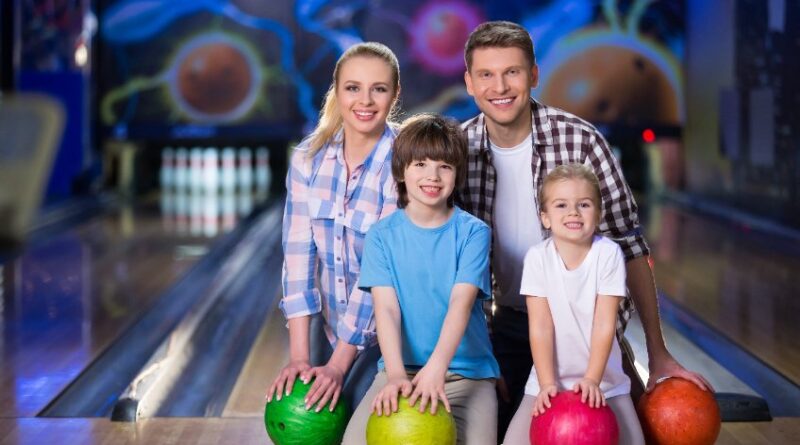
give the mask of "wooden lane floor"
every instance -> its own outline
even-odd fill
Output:
[[[60,443],[74,445],[130,445],[137,444],[160,445],[267,445],[272,443],[267,435],[261,418],[242,417],[238,418],[152,418],[133,423],[112,422],[107,419],[96,418],[86,419],[56,419],[50,418],[0,419],[0,445],[35,445]],[[771,422],[741,423],[724,423],[716,445],[781,445],[795,443],[800,434],[800,418],[777,418]]]
[[[110,209],[62,232],[30,244],[20,255],[0,265],[2,272],[0,318],[2,333],[0,342],[0,411],[3,416],[35,416],[89,363],[105,349],[205,252],[213,238],[186,235],[181,237],[164,224],[156,203],[149,205],[126,206]]]
[[[800,384],[800,322],[800,300],[795,296],[800,286],[800,242],[779,239],[743,229],[714,219],[694,214],[670,204],[650,208],[646,220],[646,233],[653,255],[655,276],[660,289],[688,311],[750,353],[781,373],[796,384]]]

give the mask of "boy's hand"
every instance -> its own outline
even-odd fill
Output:
[[[406,376],[394,378],[390,379],[381,391],[376,396],[371,406],[371,411],[380,416],[384,415],[389,416],[398,410],[398,393],[404,397],[409,397],[413,388],[412,383]]]
[[[316,412],[320,412],[325,405],[330,401],[329,409],[332,413],[337,403],[342,389],[345,371],[344,371],[329,363],[324,366],[316,367],[310,369],[301,374],[302,381],[307,382],[313,378],[314,382],[308,392],[305,399],[305,408],[308,410],[316,404]]]
[[[266,397],[267,403],[271,402],[274,396],[277,400],[281,400],[282,395],[287,395],[291,394],[294,382],[300,374],[310,369],[311,367],[309,362],[305,360],[298,360],[296,361],[291,361],[281,370],[276,378],[270,386],[267,392]]]
[[[550,398],[555,396],[557,393],[557,388],[555,384],[546,384],[540,387],[540,391],[535,399],[532,414],[534,417],[543,414],[545,410],[551,407]]]
[[[408,403],[413,407],[419,398],[420,404],[419,411],[423,413],[430,402],[430,413],[435,415],[439,399],[444,405],[447,412],[451,412],[450,404],[445,394],[444,385],[447,368],[440,368],[428,363],[414,377],[412,381],[414,388]]]
[[[599,387],[599,383],[589,378],[584,377],[573,385],[573,391],[576,393],[581,392],[581,401],[588,404],[590,407],[597,408],[606,405],[605,397]]]

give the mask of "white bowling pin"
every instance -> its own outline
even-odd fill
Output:
[[[236,186],[236,154],[233,147],[226,147],[222,150],[221,159],[220,182],[223,193],[228,193],[233,194]]]
[[[200,192],[203,188],[203,150],[199,147],[195,147],[190,150],[189,169],[189,188],[194,192]]]
[[[219,185],[219,161],[217,151],[217,149],[213,147],[207,147],[203,153],[203,188],[206,193],[216,195]]]
[[[171,191],[175,185],[175,153],[172,147],[168,147],[163,148],[161,154],[160,184],[162,193]]]
[[[272,176],[269,160],[269,150],[265,147],[258,147],[256,150],[255,175],[255,182],[257,194],[259,195],[260,200],[265,199],[268,195],[271,184]]]
[[[178,147],[175,153],[174,185],[176,190],[181,191],[185,190],[188,186],[189,177],[188,176],[188,169],[189,165],[188,152],[185,147]]]
[[[237,181],[239,186],[240,192],[252,193],[253,181],[252,151],[247,147],[243,147],[239,149],[238,157],[237,176]]]

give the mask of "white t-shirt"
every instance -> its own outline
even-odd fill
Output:
[[[567,270],[551,238],[531,248],[525,257],[520,293],[531,297],[547,297],[554,325],[555,339],[555,367],[559,390],[568,390],[585,375],[589,360],[593,319],[598,294],[626,297],[626,273],[624,257],[620,247],[614,242],[601,236],[595,236],[590,250],[580,266],[573,270]],[[630,393],[630,380],[623,372],[620,349],[617,341],[612,341],[612,347],[600,387],[606,398]],[[532,368],[524,393],[535,396],[540,392],[535,368]]]
[[[519,310],[526,310],[525,300],[519,293],[519,284],[521,279],[523,260],[529,248],[542,240],[541,227],[533,183],[532,164],[532,140],[529,136],[514,148],[501,148],[490,142],[493,164],[496,170],[497,176],[493,216],[493,250],[492,267],[499,289],[496,299],[498,305],[513,307]]]

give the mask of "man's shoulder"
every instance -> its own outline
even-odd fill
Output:
[[[572,130],[571,133],[579,132],[588,135],[599,135],[600,133],[594,125],[582,118],[565,110],[538,102],[533,100],[533,114],[538,117],[540,121],[546,121],[552,127],[562,130]]]

